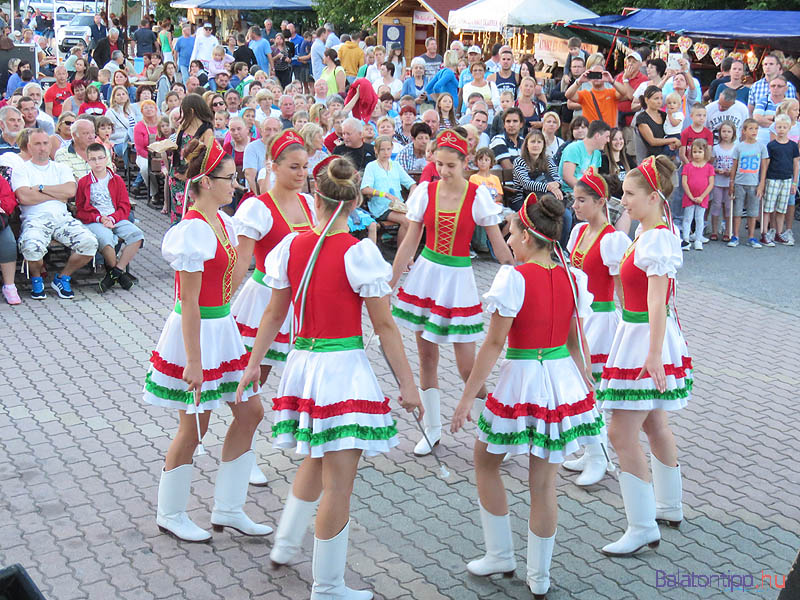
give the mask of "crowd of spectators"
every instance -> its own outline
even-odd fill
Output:
[[[737,59],[725,58],[712,84],[702,87],[686,54],[674,70],[642,48],[628,51],[615,75],[608,56],[584,52],[579,39],[571,39],[563,73],[499,43],[487,51],[455,41],[442,54],[435,37],[425,41],[425,53],[407,62],[398,43],[384,47],[365,31],[338,35],[331,25],[301,32],[288,21],[275,28],[271,20],[217,37],[213,24],[143,20],[131,35],[118,23],[96,16],[88,46],[77,44],[62,65],[49,60],[47,36],[33,37],[41,50],[38,66],[12,58],[0,86],[5,91],[0,110],[0,227],[0,257],[6,301],[19,303],[13,267],[20,252],[32,278],[34,299],[46,296],[40,268],[51,238],[67,246],[73,254],[50,286],[62,297],[72,297],[70,275],[97,255],[107,267],[100,291],[134,284],[125,269],[144,240],[122,193],[121,175],[131,171],[131,197],[145,197],[176,223],[185,209],[182,150],[191,139],[217,140],[234,158],[238,174],[232,212],[243,197],[268,191],[272,181],[268,145],[277,132],[294,127],[306,141],[310,168],[329,154],[347,156],[362,174],[364,205],[350,222],[376,240],[379,224],[405,235],[404,197],[417,182],[437,179],[431,148],[440,130],[459,127],[469,144],[468,168],[505,208],[516,210],[529,193],[552,192],[570,209],[574,184],[590,166],[606,176],[617,201],[625,174],[647,155],[668,154],[681,168],[672,207],[677,219],[686,210],[684,249],[701,249],[706,238],[705,207],[713,218],[710,238],[738,244],[737,220],[746,215],[751,247],[791,244],[800,132],[796,94],[800,65],[777,52],[764,55],[757,78]],[[758,237],[754,231],[754,198],[765,199],[767,218]],[[17,241],[7,224],[19,204],[22,227]],[[171,140],[165,155],[150,149],[152,143]],[[568,236],[573,214],[566,210],[564,234]],[[617,209],[616,227],[630,226]]]

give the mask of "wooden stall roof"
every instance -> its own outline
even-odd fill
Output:
[[[426,10],[432,13],[443,26],[447,27],[447,19],[450,11],[463,7],[474,0],[396,0],[372,19],[372,24],[376,23],[379,18],[392,11],[399,5],[406,3],[418,4]],[[413,8],[409,10],[413,13]]]

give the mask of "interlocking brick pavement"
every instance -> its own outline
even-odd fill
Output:
[[[303,553],[290,566],[274,571],[267,560],[272,537],[256,540],[222,532],[208,545],[181,544],[157,531],[154,518],[159,469],[176,421],[174,413],[142,404],[141,389],[148,358],[172,304],[172,272],[160,256],[159,242],[167,225],[164,217],[143,206],[137,212],[149,240],[132,267],[141,282],[129,292],[115,289],[102,296],[88,285],[78,285],[72,303],[53,296],[16,307],[0,306],[3,355],[0,389],[0,565],[21,562],[49,599],[296,599],[309,597],[312,533],[306,535]],[[785,575],[800,545],[800,471],[797,464],[796,357],[800,352],[797,301],[773,305],[739,289],[722,286],[693,266],[681,286],[680,314],[695,362],[695,394],[689,406],[672,417],[684,475],[686,519],[680,530],[663,529],[660,549],[627,559],[608,559],[598,549],[621,534],[625,522],[618,485],[611,475],[589,490],[576,487],[566,472],[559,474],[559,528],[553,566],[551,599],[776,597],[775,590],[657,589],[656,570],[753,574],[759,584],[763,573]],[[525,540],[528,510],[527,464],[518,458],[503,465],[518,563],[515,579],[480,579],[465,574],[465,562],[483,553],[471,459],[475,428],[445,438],[437,452],[453,474],[446,482],[438,477],[433,457],[414,459],[411,450],[419,435],[409,416],[396,412],[402,444],[390,454],[363,460],[354,488],[348,585],[373,588],[377,598],[406,600],[529,598],[524,581]],[[251,488],[247,510],[255,520],[275,525],[298,460],[294,455],[272,451],[267,438],[269,415],[257,445],[260,463],[270,479],[269,488]],[[220,410],[203,442],[210,455],[198,459],[189,512],[199,525],[209,526],[213,482],[230,413]],[[442,389],[446,391],[444,418],[448,422],[461,388],[450,348],[442,349]],[[389,396],[397,394],[390,372],[374,346],[369,351],[377,375]],[[779,268],[797,261],[796,248],[776,248],[763,267]],[[483,259],[474,266],[480,290],[487,290],[497,266]],[[418,367],[412,336],[403,334],[412,365]]]

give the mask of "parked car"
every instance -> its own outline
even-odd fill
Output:
[[[93,23],[94,13],[82,13],[74,16],[68,24],[59,28],[57,33],[59,50],[65,53],[69,52],[71,48],[79,43],[83,43],[88,48],[91,36],[90,28]]]
[[[91,0],[57,0],[55,4],[57,13],[79,13],[101,11],[104,9],[104,5]],[[30,2],[27,6],[23,5],[26,11],[32,9],[38,9],[43,13],[53,13],[53,2],[35,0]]]

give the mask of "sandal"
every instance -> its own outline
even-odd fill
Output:
[[[724,234],[722,240],[724,242],[729,242],[730,240],[730,236],[729,236],[726,234]]]
[[[711,234],[709,238],[710,241],[718,241],[718,239],[719,239],[717,234]]]

